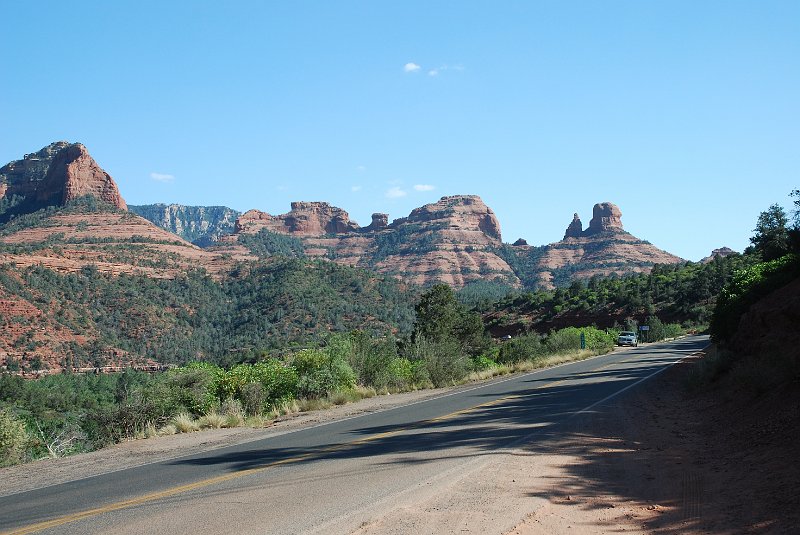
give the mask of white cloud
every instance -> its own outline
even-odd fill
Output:
[[[356,186],[351,186],[351,191],[353,192],[357,192],[361,190],[362,190],[362,186],[358,185],[354,185]]]
[[[150,178],[157,181],[162,182],[170,182],[175,179],[174,175],[162,173],[152,172],[150,174]]]
[[[436,76],[439,74],[439,70],[437,69],[432,69],[428,71],[428,75],[431,76]]]
[[[415,72],[421,69],[421,66],[415,63],[411,62],[404,64],[404,70],[406,73]]]
[[[427,184],[418,184],[413,186],[414,190],[422,192],[431,191],[435,190],[435,186]]]
[[[356,168],[357,171],[362,172],[366,171],[366,166],[362,165],[358,165]]]
[[[407,192],[396,186],[389,189],[386,193],[386,197],[391,198],[399,198],[403,197],[407,195]]]

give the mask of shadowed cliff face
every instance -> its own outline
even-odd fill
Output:
[[[15,215],[32,212],[48,206],[61,206],[70,201],[89,194],[117,208],[125,210],[127,206],[111,176],[98,165],[81,143],[54,142],[35,153],[25,155],[23,159],[11,162],[0,169],[0,223]]]

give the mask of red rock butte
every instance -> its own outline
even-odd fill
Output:
[[[117,208],[125,210],[127,206],[111,176],[100,167],[90,155],[85,146],[79,143],[60,141],[51,144],[35,153],[25,155],[23,159],[9,163],[0,169],[0,199],[18,197],[31,206],[30,210],[46,206],[59,206],[82,196],[91,195]]]

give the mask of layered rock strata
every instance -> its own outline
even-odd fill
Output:
[[[398,275],[405,280],[419,284],[442,282],[458,287],[478,279],[499,279],[518,286],[519,281],[512,269],[494,250],[502,245],[500,225],[494,213],[478,196],[470,195],[448,196],[414,210],[406,217],[397,219],[389,224],[387,214],[375,213],[368,227],[360,227],[350,219],[346,211],[323,202],[294,202],[290,212],[275,216],[252,209],[240,217],[236,225],[237,234],[254,234],[262,229],[302,239],[307,256],[327,258],[342,264],[374,269],[380,272]]]
[[[90,195],[116,208],[126,210],[127,206],[111,176],[100,167],[90,155],[83,144],[60,141],[53,143],[35,153],[25,155],[23,159],[12,162],[0,168],[0,201],[5,200],[6,208],[2,211],[12,214],[31,212],[47,206],[60,206],[80,197]],[[0,213],[0,222],[4,214]]]

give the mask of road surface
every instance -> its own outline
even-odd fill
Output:
[[[0,532],[5,533],[300,533],[349,533],[377,519],[387,511],[444,491],[485,464],[493,456],[557,433],[560,426],[577,414],[602,410],[604,402],[633,387],[709,344],[706,336],[692,336],[675,341],[624,350],[582,361],[462,388],[436,398],[212,451],[7,496],[0,503]],[[512,528],[516,520],[512,515],[492,526],[500,534]]]

